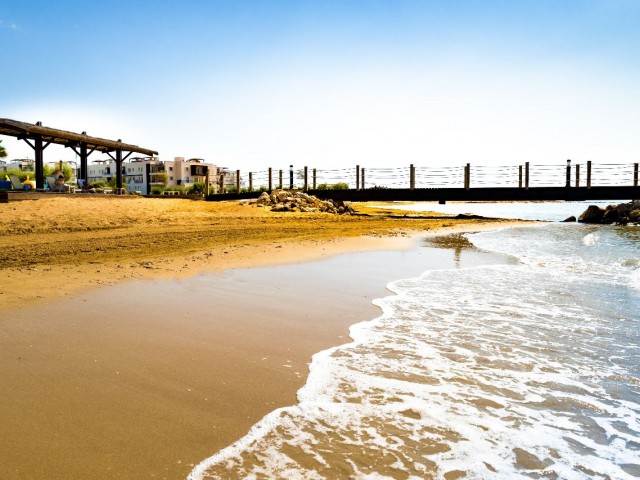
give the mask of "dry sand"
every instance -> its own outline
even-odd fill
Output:
[[[102,195],[72,196],[57,195],[46,199],[0,204],[0,268],[3,278],[3,287],[0,293],[0,307],[12,307],[78,291],[87,287],[113,284],[125,279],[185,277],[198,272],[221,270],[231,267],[260,265],[314,259],[340,252],[385,247],[390,237],[416,232],[432,231],[444,227],[476,226],[492,222],[477,220],[430,219],[410,212],[405,218],[402,211],[358,208],[372,216],[339,216],[327,214],[273,213],[253,206],[243,206],[236,202],[204,202],[179,199],[151,199]]]
[[[400,275],[418,274],[413,258],[394,257],[391,265],[352,270],[345,264],[236,270],[230,268],[291,263],[332,256],[339,252],[411,248],[413,234],[455,229],[474,230],[507,224],[475,220],[411,218],[399,213],[357,207],[373,216],[340,217],[326,214],[278,214],[232,202],[211,203],[172,199],[55,196],[47,199],[0,205],[0,267],[3,279],[0,300],[0,431],[0,478],[184,478],[194,464],[237,439],[270,410],[295,402],[295,392],[304,383],[311,354],[347,340],[348,325],[377,315],[370,299],[383,295],[385,282]],[[381,264],[381,256],[370,259]]]

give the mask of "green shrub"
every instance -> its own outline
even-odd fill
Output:
[[[117,187],[117,178],[115,177],[110,177],[107,182],[107,187],[109,188],[116,189]],[[124,181],[122,184],[122,188],[127,189],[127,185]]]
[[[198,182],[188,188],[187,193],[190,194],[199,195],[203,195],[205,191],[205,184],[200,182]]]
[[[160,187],[154,186],[151,190],[151,194],[156,195],[161,195],[164,189]]]
[[[330,187],[330,189],[335,190],[345,190],[349,189],[348,183],[340,182],[339,183],[333,184]]]

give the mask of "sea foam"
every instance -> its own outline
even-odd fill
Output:
[[[351,327],[352,342],[315,354],[305,386],[298,393],[298,404],[271,412],[239,441],[198,465],[189,478],[433,478],[465,475],[469,478],[637,478],[639,469],[640,423],[638,296],[633,284],[637,269],[624,266],[625,258],[638,258],[636,247],[613,230],[592,231],[558,225],[529,230],[527,235],[517,229],[468,236],[478,247],[515,256],[521,263],[514,265],[493,265],[464,269],[428,271],[418,278],[394,281],[388,287],[395,294],[375,301],[383,311],[380,317]],[[593,233],[594,241],[590,246],[582,240]]]

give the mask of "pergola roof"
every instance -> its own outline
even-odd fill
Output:
[[[139,153],[150,156],[157,155],[156,151],[140,147],[136,145],[126,144],[119,141],[110,140],[67,131],[42,126],[40,122],[33,124],[7,119],[0,118],[0,135],[12,136],[21,139],[33,139],[38,136],[42,138],[43,142],[58,144],[67,147],[75,147],[81,144],[85,144],[90,151],[98,151],[106,153],[118,150]]]

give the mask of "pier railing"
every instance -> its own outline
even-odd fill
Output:
[[[311,168],[307,166],[297,169],[279,169],[269,168],[265,170],[246,172],[237,171],[234,192],[252,192],[277,188],[311,190],[326,190],[403,189],[494,188],[513,188],[526,189],[540,187],[582,187],[589,188],[598,186],[617,187],[638,187],[638,163],[620,163],[600,164],[589,161],[581,163],[567,162],[563,164],[534,164],[527,162],[519,165],[485,166],[468,163],[466,165],[434,167],[409,165],[389,168],[368,168],[358,165],[350,168],[330,169]]]

